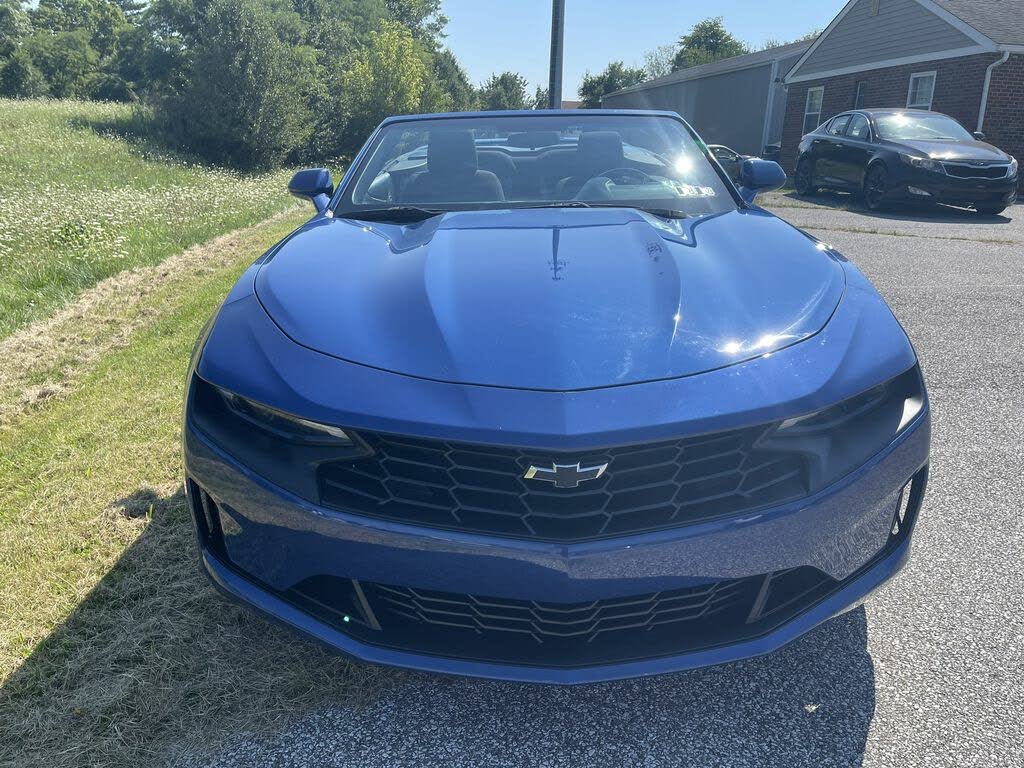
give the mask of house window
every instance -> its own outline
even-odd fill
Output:
[[[806,94],[805,111],[803,125],[803,133],[806,134],[811,132],[821,124],[821,118],[824,90],[823,86],[809,88]]]
[[[931,110],[936,79],[936,72],[915,73],[911,75],[906,107],[914,109]]]
[[[855,109],[860,109],[864,108],[866,84],[863,80],[857,83],[855,97],[853,107]]]

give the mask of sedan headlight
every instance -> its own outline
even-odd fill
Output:
[[[266,479],[311,501],[318,501],[316,470],[320,463],[369,454],[369,450],[357,437],[336,426],[313,421],[280,411],[210,384],[197,376],[193,376],[189,415],[191,424],[207,437],[220,449]]]
[[[1016,158],[1011,157],[1011,159],[1007,174],[1007,178],[1013,178],[1017,176],[1018,170],[1018,162]]]
[[[903,374],[835,405],[816,412],[782,421],[766,438],[772,447],[802,453],[807,461],[809,490],[813,493],[831,484],[865,463],[891,443],[923,411],[925,400],[924,387],[918,365]]]
[[[937,173],[946,173],[943,164],[939,161],[920,157],[904,153],[900,153],[900,159],[906,164],[919,169]]]

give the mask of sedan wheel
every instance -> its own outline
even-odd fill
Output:
[[[864,195],[866,204],[869,210],[876,211],[880,210],[885,206],[888,189],[888,173],[886,168],[880,165],[876,165],[869,169],[864,186]]]
[[[796,171],[795,182],[795,188],[798,195],[803,196],[810,196],[815,194],[818,190],[813,185],[813,178],[811,162],[805,158],[799,161]]]

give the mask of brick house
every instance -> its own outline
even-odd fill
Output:
[[[904,107],[930,109],[951,115],[971,131],[984,131],[987,141],[1024,160],[1024,0],[851,0],[784,77],[789,94],[783,129],[782,161],[788,172],[794,169],[799,138],[835,114],[853,108]]]

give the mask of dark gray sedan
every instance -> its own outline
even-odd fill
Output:
[[[923,202],[973,206],[980,214],[995,215],[1017,200],[1018,160],[985,141],[982,133],[973,134],[951,117],[935,112],[901,109],[844,111],[802,138],[795,174],[795,186],[799,195],[812,195],[821,188],[862,191],[868,209],[877,210],[900,201]]]

